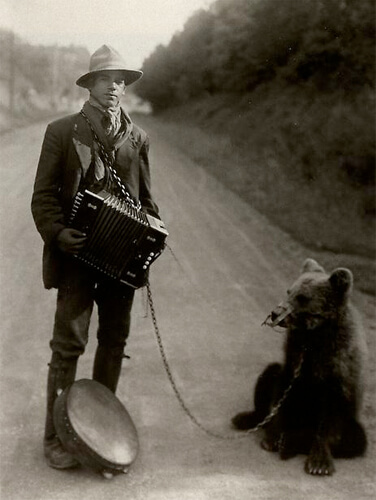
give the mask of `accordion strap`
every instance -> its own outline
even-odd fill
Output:
[[[99,138],[91,122],[83,110],[81,110],[80,113],[84,118],[89,126],[93,135],[95,141],[98,145],[101,157],[105,165],[108,169],[112,177],[115,181],[121,192],[126,201],[134,207],[135,209],[139,210],[141,209],[141,205],[140,201],[136,202],[129,193],[124,184],[118,175],[114,167],[115,157],[115,148],[110,152],[107,150],[102,142]]]

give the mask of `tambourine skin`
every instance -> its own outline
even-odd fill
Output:
[[[129,414],[121,402],[108,388],[93,380],[81,379],[65,389],[55,402],[54,407],[54,422],[57,433],[65,449],[75,457],[82,465],[99,473],[107,473],[114,474],[127,472],[129,467],[137,457],[139,445],[137,431]]]

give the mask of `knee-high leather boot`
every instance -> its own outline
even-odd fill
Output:
[[[77,362],[77,358],[69,359],[62,359],[59,353],[53,353],[49,367],[47,385],[47,410],[45,426],[44,443],[44,453],[48,466],[58,469],[65,469],[78,466],[79,464],[63,447],[57,435],[54,424],[53,417],[53,413],[54,403],[58,395],[68,386],[75,381]]]
[[[113,348],[101,345],[98,345],[96,351],[93,369],[93,379],[109,388],[114,393],[116,392],[118,381],[120,376],[123,356],[123,348]]]

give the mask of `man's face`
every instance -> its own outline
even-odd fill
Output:
[[[122,71],[111,70],[113,71],[102,71],[96,75],[90,85],[90,93],[103,107],[107,108],[115,106],[119,103],[121,97],[124,93],[126,87],[124,81]]]

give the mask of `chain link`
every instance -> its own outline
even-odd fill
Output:
[[[111,150],[110,152],[106,150],[102,142],[99,138],[92,125],[89,119],[83,110],[81,110],[80,113],[84,118],[89,126],[93,135],[94,139],[98,146],[100,151],[100,155],[106,166],[109,169],[110,173],[115,180],[117,185],[126,201],[136,210],[141,210],[141,205],[140,201],[136,202],[131,196],[127,190],[118,174],[113,166],[115,162],[115,149]]]
[[[241,439],[252,433],[256,432],[267,425],[277,414],[287,397],[293,386],[294,381],[299,377],[303,361],[303,355],[301,355],[298,365],[295,369],[291,383],[285,390],[277,404],[272,408],[270,413],[265,418],[265,419],[254,427],[241,434],[223,434],[207,429],[204,425],[200,423],[187,406],[182,397],[178,389],[172,374],[165,352],[159,329],[157,322],[156,317],[152,294],[149,281],[146,282],[148,302],[152,318],[155,334],[165,370],[173,390],[178,401],[183,410],[193,423],[209,436],[225,440],[232,440]]]

